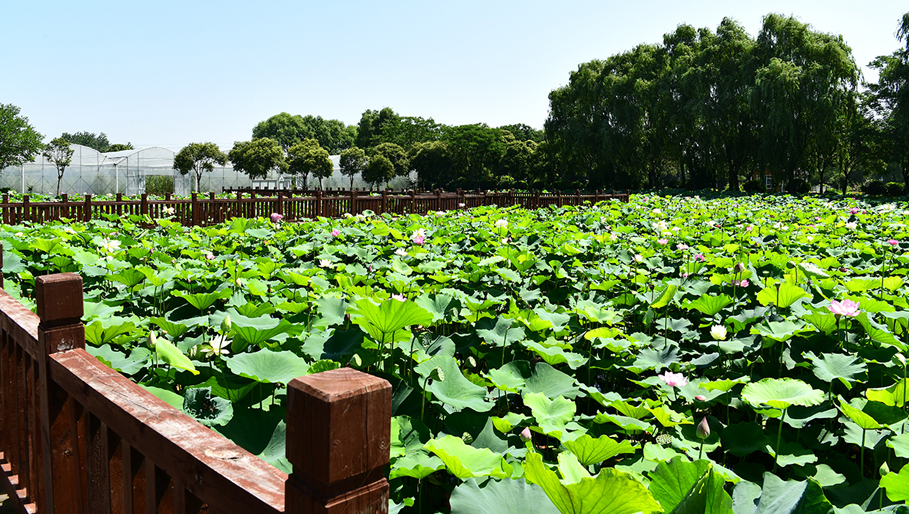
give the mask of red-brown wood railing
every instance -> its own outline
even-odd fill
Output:
[[[356,215],[370,209],[377,214],[390,213],[400,215],[411,213],[425,214],[431,211],[444,211],[494,205],[503,207],[516,206],[532,209],[554,206],[576,206],[608,200],[628,202],[629,194],[583,193],[578,191],[574,194],[505,191],[445,192],[398,194],[383,192],[374,194],[352,191],[342,194],[325,195],[320,190],[311,196],[294,196],[293,192],[265,191],[263,196],[255,192],[247,194],[237,191],[235,198],[218,198],[213,192],[206,198],[193,193],[190,199],[175,199],[168,195],[163,199],[150,200],[144,193],[139,200],[124,200],[120,193],[112,199],[99,201],[89,194],[79,201],[70,201],[67,194],[61,195],[61,201],[32,202],[27,194],[22,202],[10,203],[8,194],[4,194],[0,203],[0,219],[5,224],[17,224],[25,222],[40,223],[66,218],[78,221],[86,221],[106,214],[120,217],[132,215],[147,215],[153,218],[171,217],[180,224],[193,226],[217,224],[235,217],[268,217],[273,213],[281,214],[286,222],[299,221],[318,217],[337,218],[347,213]]]
[[[391,388],[387,381],[347,368],[297,378],[288,385],[287,414],[287,457],[294,467],[290,477],[192,419],[93,358],[84,348],[82,278],[76,274],[58,274],[36,278],[37,315],[0,289],[0,488],[8,494],[16,512],[75,513],[337,513],[385,513],[388,508],[388,483],[384,477],[389,458],[391,403]]]

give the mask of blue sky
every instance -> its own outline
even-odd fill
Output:
[[[319,115],[355,125],[364,110],[390,107],[402,115],[429,117],[449,125],[484,122],[492,126],[521,122],[541,129],[548,112],[548,92],[566,83],[570,72],[581,63],[619,53],[642,43],[658,43],[681,22],[714,30],[725,15],[737,20],[755,37],[765,14],[772,12],[795,16],[819,31],[842,35],[863,67],[877,55],[889,54],[900,45],[893,35],[903,13],[909,11],[906,1],[700,1],[602,2],[476,1],[265,1],[260,3],[228,1],[20,1],[6,1],[3,10],[0,103],[14,103],[47,140],[64,132],[105,132],[112,142],[131,142],[138,147],[163,146],[176,150],[191,142],[213,141],[227,151],[236,140],[249,140],[254,124],[280,112]]]

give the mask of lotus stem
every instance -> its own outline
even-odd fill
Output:
[[[782,429],[787,409],[783,409],[783,413],[781,418],[779,426],[774,457],[774,464],[773,471],[775,474],[777,467],[777,463],[780,450],[781,437]]]

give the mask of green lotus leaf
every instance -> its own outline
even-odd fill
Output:
[[[378,305],[370,299],[366,298],[354,302],[355,306],[349,309],[351,314],[355,316],[354,322],[358,324],[377,341],[382,340],[384,334],[390,336],[397,331],[413,325],[430,326],[433,321],[432,315],[422,307],[410,300],[401,301],[393,298],[381,301]]]
[[[819,357],[810,352],[804,354],[805,358],[812,362],[812,370],[816,377],[824,382],[829,383],[838,378],[848,389],[851,389],[853,383],[859,381],[859,375],[864,374],[867,370],[866,364],[860,359],[847,355],[835,353],[825,353]]]
[[[391,467],[389,478],[392,479],[403,476],[410,477],[421,480],[435,472],[445,468],[445,463],[437,457],[421,450],[410,452],[404,456],[394,460]]]
[[[909,380],[902,379],[893,385],[887,388],[867,389],[865,394],[869,400],[883,403],[889,406],[903,407],[906,404],[907,394],[909,394]]]
[[[512,466],[506,462],[502,456],[484,448],[480,449],[469,446],[459,437],[447,435],[441,438],[433,439],[426,443],[425,448],[439,457],[453,475],[463,480],[474,477],[489,476],[500,478],[510,478],[513,470]]]
[[[732,499],[724,489],[725,480],[714,472],[712,464],[704,459],[688,463],[679,456],[667,462],[661,462],[650,476],[651,481],[649,490],[665,511],[680,514],[732,514]]]
[[[252,318],[243,315],[233,308],[229,308],[227,312],[230,316],[232,324],[232,331],[235,336],[231,343],[231,352],[240,353],[250,345],[259,345],[279,335],[291,331],[292,325],[285,319],[277,319],[270,316],[263,316]]]
[[[806,514],[828,514],[833,510],[833,506],[826,498],[820,485],[813,480],[801,481],[790,480],[785,481],[770,473],[764,473],[763,487],[748,481],[739,482],[733,490],[733,509],[736,514],[756,514],[768,512],[784,512]]]
[[[570,369],[574,370],[586,364],[588,359],[580,354],[566,351],[558,345],[548,346],[544,344],[529,340],[522,342],[522,345],[536,354],[546,362],[551,365],[567,364]]]
[[[201,312],[205,312],[212,305],[219,300],[230,298],[232,291],[228,287],[212,293],[191,293],[180,290],[173,290],[171,293],[172,295],[183,299]]]
[[[892,501],[909,503],[909,464],[902,467],[898,473],[891,472],[880,479],[880,486],[886,490],[887,497]]]
[[[758,334],[764,337],[777,341],[789,341],[793,336],[810,329],[805,322],[798,320],[795,322],[787,320],[782,322],[770,321],[766,321],[750,329],[752,334]]]
[[[617,442],[606,435],[594,438],[587,434],[583,434],[578,437],[573,439],[563,438],[562,442],[565,447],[574,454],[582,465],[587,466],[605,461],[621,454],[631,454],[635,453],[636,449],[629,441],[625,440],[621,442]]]
[[[231,402],[222,398],[212,395],[211,388],[193,388],[186,391],[183,403],[183,410],[205,426],[225,425],[230,421],[233,416],[233,408]]]
[[[542,462],[542,456],[536,453],[529,453],[524,463],[525,479],[529,482],[540,485],[557,509],[563,514],[647,514],[664,512],[650,492],[630,474],[611,468],[602,468],[596,477],[584,477],[576,481],[567,479],[562,480]],[[565,477],[569,465],[562,466],[560,457],[560,469]],[[565,455],[573,457],[572,453],[564,454]]]
[[[778,290],[775,285],[763,288],[757,295],[756,299],[763,305],[775,304],[780,308],[787,308],[800,299],[805,298],[811,298],[810,294],[800,287],[786,282],[780,282]]]
[[[237,375],[252,379],[262,383],[271,383],[287,385],[293,379],[307,374],[310,368],[306,361],[288,350],[279,352],[264,350],[251,353],[245,353],[229,357],[225,359],[228,368]]]
[[[749,383],[743,388],[741,395],[744,400],[756,408],[766,405],[773,408],[784,410],[792,405],[811,406],[820,404],[824,398],[824,392],[814,389],[801,380],[788,378],[779,379],[767,378],[755,383]]]
[[[891,437],[887,440],[886,445],[894,450],[895,455],[900,458],[904,458],[909,457],[909,432]]]
[[[559,396],[551,400],[544,395],[539,393],[524,394],[523,403],[530,408],[532,414],[541,430],[546,434],[557,432],[561,433],[565,429],[565,425],[572,420],[575,414],[577,407],[574,402],[563,397]]]
[[[157,358],[173,367],[189,371],[195,375],[199,374],[191,361],[175,346],[165,338],[161,337],[157,339],[155,347]]]
[[[441,368],[443,378],[431,381],[426,388],[437,400],[457,409],[469,408],[477,412],[488,412],[494,405],[486,401],[487,392],[486,388],[473,383],[465,377],[455,359],[447,355],[440,354],[414,368],[424,379],[431,376],[435,368]]]
[[[514,324],[514,319],[509,319],[499,316],[495,321],[488,319],[481,320],[476,326],[477,335],[490,345],[496,347],[506,346],[512,343],[518,342],[524,339],[525,335],[523,327],[510,328]]]
[[[716,296],[708,296],[710,295],[700,296],[696,301],[684,303],[683,307],[690,310],[697,310],[708,316],[714,316],[723,310],[727,306],[733,303],[732,298],[724,294]]]
[[[525,514],[530,513],[555,514],[559,512],[546,495],[542,488],[535,484],[528,483],[522,478],[515,480],[507,479],[499,480],[489,478],[479,483],[476,478],[471,478],[456,487],[450,496],[451,514]]]
[[[679,288],[676,284],[668,284],[660,290],[655,300],[650,306],[653,309],[660,309],[668,305],[674,298]]]

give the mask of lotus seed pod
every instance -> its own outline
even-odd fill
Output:
[[[703,440],[710,436],[710,427],[705,416],[698,425],[696,430],[696,434],[698,438]]]

